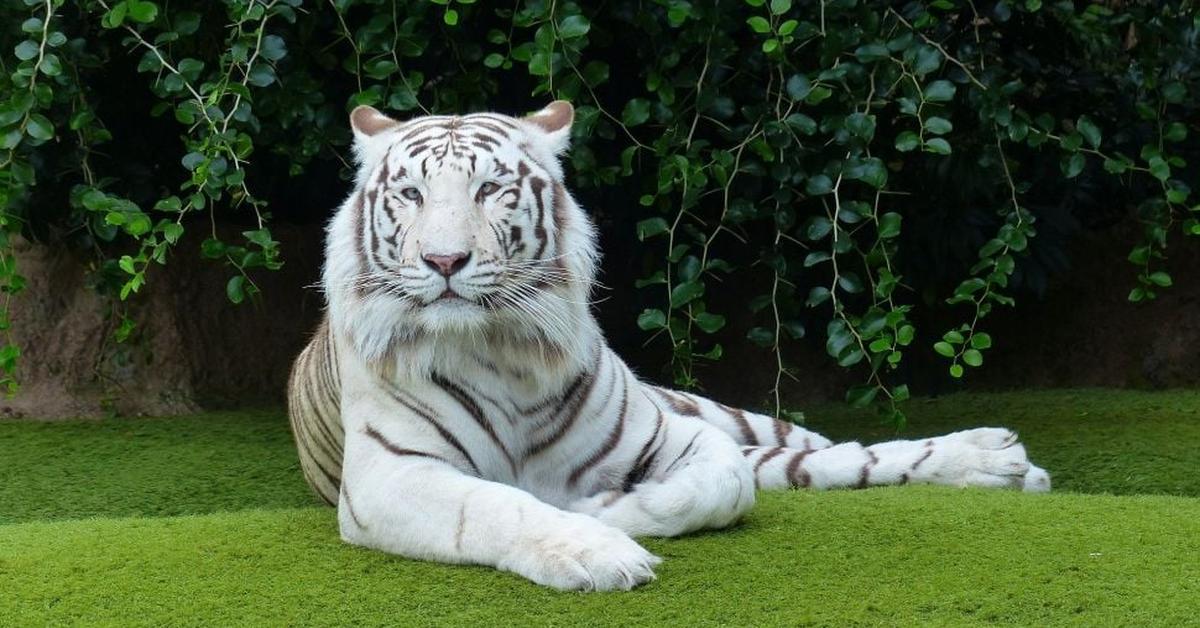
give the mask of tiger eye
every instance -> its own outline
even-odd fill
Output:
[[[482,195],[487,196],[493,194],[500,189],[500,185],[494,182],[489,181],[481,185],[479,191]]]
[[[403,197],[411,201],[420,201],[422,197],[419,191],[414,187],[409,187],[401,189],[400,193]]]

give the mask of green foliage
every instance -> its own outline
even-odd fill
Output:
[[[909,393],[894,373],[911,349],[943,355],[954,378],[984,364],[992,341],[981,326],[995,305],[1009,305],[1036,263],[1037,227],[1047,205],[1087,187],[1117,194],[1145,226],[1145,239],[1128,257],[1138,270],[1130,301],[1150,300],[1174,280],[1159,268],[1171,230],[1200,235],[1199,207],[1191,197],[1200,71],[1196,42],[1200,20],[1189,2],[1129,3],[1116,10],[1103,4],[941,0],[919,2],[747,0],[743,2],[621,1],[600,6],[532,0],[504,6],[469,1],[245,0],[171,3],[142,0],[8,0],[0,4],[2,65],[12,81],[0,87],[0,285],[7,298],[23,286],[7,245],[13,233],[53,240],[95,253],[100,286],[122,302],[137,292],[185,234],[221,220],[245,225],[240,242],[206,238],[200,253],[231,268],[226,297],[237,303],[258,293],[253,274],[282,264],[271,221],[298,211],[267,198],[321,169],[345,170],[345,110],[361,103],[410,114],[495,108],[526,109],[558,96],[578,105],[572,179],[577,186],[629,191],[628,206],[599,208],[638,237],[637,255],[647,260],[637,325],[667,342],[677,384],[696,386],[696,365],[722,357],[733,284],[757,289],[747,341],[771,349],[778,369],[773,389],[777,414],[787,345],[823,328],[826,350],[839,366],[862,370],[865,383],[848,394],[854,404],[879,403],[897,422],[904,418],[895,404]],[[942,333],[919,334],[911,317],[918,293],[958,308],[965,323]],[[923,260],[949,244],[930,216],[973,225],[971,260]],[[0,373],[11,375],[17,353],[10,343],[0,349]],[[147,141],[154,152],[128,151]]]

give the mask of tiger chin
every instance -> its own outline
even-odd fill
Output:
[[[792,424],[641,382],[607,345],[588,304],[599,256],[594,225],[566,189],[560,158],[567,149],[574,112],[569,102],[557,101],[525,118],[489,113],[394,120],[367,106],[350,114],[358,170],[354,188],[328,226],[323,286],[328,305],[325,319],[295,363],[289,384],[289,414],[305,478],[321,499],[336,506],[341,537],[350,543],[418,559],[492,566],[561,590],[626,590],[653,579],[659,559],[633,540],[640,536],[671,536],[732,525],[754,505],[756,489],[812,488],[825,489],[920,483],[1049,491],[1048,473],[1030,464],[1014,433],[1000,428],[974,429],[926,440],[838,444]]]

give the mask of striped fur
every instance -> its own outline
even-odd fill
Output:
[[[670,536],[732,524],[753,505],[755,488],[831,488],[913,483],[1049,488],[1046,472],[1029,465],[1023,448],[1007,429],[982,428],[922,441],[837,445],[800,427],[685,393],[642,384],[606,345],[588,306],[598,255],[592,223],[566,190],[558,157],[566,148],[573,111],[560,101],[525,119],[492,114],[426,117],[400,124],[366,107],[351,114],[360,168],[355,189],[330,224],[324,280],[328,314],[294,365],[289,387],[290,416],[305,478],[323,500],[338,507],[340,532],[345,541],[412,557],[491,565],[561,589],[627,589],[652,578],[657,559],[631,539],[640,535]]]

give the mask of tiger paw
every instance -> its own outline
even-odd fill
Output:
[[[979,428],[957,432],[926,441],[923,454],[913,465],[911,476],[913,481],[956,486],[972,486],[1020,489],[1037,492],[1048,491],[1050,486],[1049,476],[1046,471],[1030,464],[1026,451],[1014,432],[1001,428]]]
[[[517,544],[499,564],[499,568],[519,574],[537,583],[562,590],[598,591],[627,590],[654,579],[653,567],[662,560],[643,548],[623,532],[588,516],[572,513],[562,513],[537,533],[531,533],[526,540]]]

